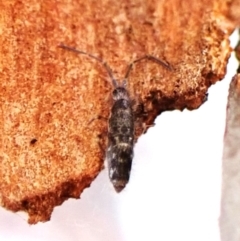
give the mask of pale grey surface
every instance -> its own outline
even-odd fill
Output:
[[[228,100],[227,117],[227,122],[225,135],[224,140],[223,159],[222,170],[223,168],[222,181],[222,190],[221,211],[221,215],[219,221],[222,241],[239,241],[240,239],[240,175],[240,130],[239,132],[240,124],[240,110],[239,81],[236,76],[232,81],[230,87],[230,92]]]
[[[156,126],[150,129],[147,134],[141,137],[136,146],[131,181],[125,190],[120,194],[115,193],[107,177],[106,169],[101,173],[89,189],[83,193],[81,200],[69,200],[59,207],[55,208],[50,222],[30,226],[26,223],[26,218],[0,208],[0,240],[23,240],[66,241],[70,240],[97,241],[131,241],[136,240],[141,241],[150,240],[177,241],[181,240],[188,241],[220,241],[218,222],[220,207],[221,169],[222,146],[225,123],[225,109],[229,82],[238,64],[232,60],[229,66],[228,74],[225,81],[214,85],[209,92],[209,100],[199,110],[190,112],[186,111],[182,112],[176,111],[164,113],[156,120]]]

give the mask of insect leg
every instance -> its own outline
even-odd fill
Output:
[[[99,115],[91,119],[88,123],[89,126],[92,122],[93,122],[98,119],[102,119],[106,121],[108,121],[108,118],[107,118],[103,116]]]

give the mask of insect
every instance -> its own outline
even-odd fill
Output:
[[[114,77],[111,69],[106,62],[99,58],[91,54],[63,45],[59,45],[59,47],[76,53],[85,55],[96,60],[103,65],[111,79],[112,83],[114,89],[112,93],[113,103],[111,110],[110,116],[108,122],[108,144],[106,153],[106,157],[108,165],[108,170],[109,178],[115,188],[116,192],[121,192],[129,181],[130,177],[130,173],[132,164],[134,143],[134,129],[135,121],[133,107],[133,103],[131,99],[128,91],[126,87],[128,78],[132,68],[134,64],[144,59],[148,59],[154,61],[167,69],[172,70],[171,66],[151,55],[146,55],[133,61],[128,67],[124,78],[121,84]]]

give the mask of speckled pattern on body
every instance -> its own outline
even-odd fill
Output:
[[[132,106],[130,98],[125,86],[121,87],[117,87],[113,92],[113,97],[114,101],[115,101],[111,110],[111,115],[109,119],[108,140],[107,157],[109,172],[109,177],[116,191],[119,192],[125,187],[129,180],[133,156],[134,138],[134,119]]]
[[[133,156],[134,140],[134,127],[135,121],[132,103],[133,103],[128,92],[126,88],[128,78],[134,64],[144,59],[148,59],[154,61],[169,70],[173,70],[172,67],[154,56],[148,55],[138,58],[129,64],[124,79],[120,85],[114,77],[111,69],[106,62],[99,58],[89,53],[72,48],[61,44],[59,47],[81,54],[85,55],[96,60],[102,64],[106,69],[111,79],[114,89],[112,93],[112,97],[114,102],[112,107],[108,125],[108,145],[106,155],[108,166],[109,177],[116,191],[117,192],[121,192],[129,181],[132,163]]]

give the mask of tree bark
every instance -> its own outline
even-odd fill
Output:
[[[104,67],[94,59],[58,48],[61,43],[92,54],[101,58],[110,66],[116,79],[121,83],[129,63],[149,53],[172,66],[172,72],[152,61],[142,61],[134,65],[127,82],[131,98],[142,107],[139,114],[136,137],[143,131],[144,127],[152,124],[157,115],[166,110],[196,109],[206,100],[207,92],[210,86],[223,78],[226,72],[226,65],[231,52],[229,44],[229,36],[238,24],[226,15],[230,10],[230,5],[220,0],[186,1],[177,0],[163,1],[155,0],[113,1],[109,0],[89,1],[74,0],[66,1],[12,1],[0,2],[1,15],[0,22],[1,26],[0,49],[1,58],[0,66],[1,70],[0,97],[1,102],[0,137],[0,195],[1,205],[13,211],[25,210],[29,215],[29,224],[49,220],[54,207],[70,197],[78,198],[84,188],[88,187],[103,167],[103,161],[105,154],[102,150],[106,147],[107,121],[102,119],[91,121],[99,115],[108,118],[111,106],[109,99],[113,87]]]

